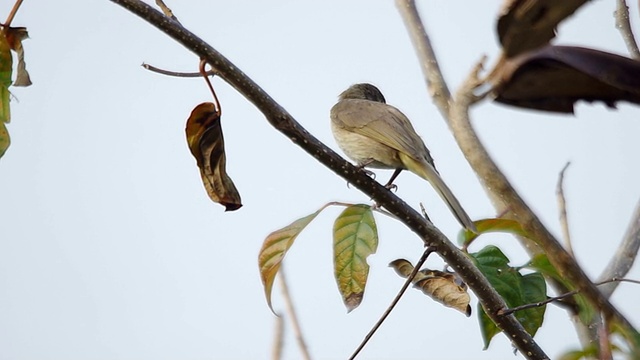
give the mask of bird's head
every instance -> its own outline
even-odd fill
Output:
[[[352,99],[360,99],[386,103],[384,96],[376,86],[366,83],[362,83],[358,84],[355,84],[351,86],[346,90],[339,95],[339,100]]]

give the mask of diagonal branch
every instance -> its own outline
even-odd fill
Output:
[[[525,356],[531,359],[544,359],[548,357],[513,315],[499,317],[496,312],[508,306],[467,256],[463,253],[436,228],[402,200],[347,161],[310,134],[283,108],[239,69],[212,47],[176,22],[139,0],[110,0],[139,16],[205,60],[217,70],[219,76],[241,93],[263,113],[269,123],[321,163],[362,191],[397,217],[423,240],[427,245],[436,246],[439,254],[475,293],[491,318]]]
[[[526,239],[520,239],[527,251],[532,255],[544,252],[559,273],[564,275],[569,283],[574,284],[595,307],[603,312],[606,319],[613,319],[627,329],[635,330],[629,322],[594,285],[574,259],[542,223],[516,191],[488,153],[472,127],[469,116],[469,107],[478,99],[472,93],[481,83],[478,76],[482,64],[478,64],[470,76],[456,93],[454,99],[448,102],[446,108],[436,101],[437,105],[444,116],[461,150],[483,184],[498,213],[504,213],[506,217],[520,222],[526,232],[536,239],[535,243]],[[414,42],[424,41],[416,48],[422,50],[419,56],[424,70],[428,79],[443,79],[438,64],[427,35],[424,31],[414,0],[396,0],[397,5]],[[449,92],[444,88],[431,90],[434,94]],[[441,82],[435,82],[428,86],[436,86]],[[421,37],[415,37],[417,32]]]
[[[448,117],[451,98],[451,94],[437,62],[435,54],[429,38],[421,20],[414,1],[410,0],[396,0],[396,4],[404,20],[412,42],[417,54],[422,71],[426,81],[429,93],[438,109],[442,114],[444,118]]]
[[[636,59],[640,59],[640,52],[631,27],[629,15],[629,10],[625,0],[616,0],[617,7],[614,14],[616,25],[620,32],[627,48],[632,58]]]
[[[618,248],[613,258],[599,277],[600,281],[612,278],[624,278],[631,268],[637,256],[640,245],[640,200],[637,205],[626,233],[622,242]],[[618,282],[613,282],[600,287],[606,297],[610,297],[620,283]]]

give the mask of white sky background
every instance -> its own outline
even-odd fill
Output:
[[[270,357],[274,319],[265,302],[257,268],[257,254],[264,236],[330,201],[369,202],[367,198],[275,131],[249,102],[218,78],[213,82],[222,103],[228,171],[241,193],[245,207],[229,214],[208,199],[185,140],[184,126],[192,107],[211,98],[202,80],[169,78],[141,69],[142,61],[171,70],[197,70],[197,57],[157,30],[111,1],[25,1],[12,25],[28,27],[31,39],[24,43],[33,87],[11,89],[19,101],[12,102],[11,147],[0,162],[0,359],[265,359]],[[245,1],[168,1],[183,24],[224,54],[266,90],[313,134],[337,150],[329,125],[329,111],[339,93],[353,83],[367,81],[380,86],[388,101],[407,113],[432,152],[441,173],[473,218],[495,217],[492,207],[428,96],[413,48],[392,1]],[[621,239],[640,194],[638,107],[623,103],[617,111],[581,103],[573,117],[523,111],[485,101],[473,109],[473,123],[492,155],[548,227],[559,237],[555,188],[559,170],[570,160],[565,186],[575,253],[589,275],[597,278]],[[332,207],[319,216],[298,239],[285,261],[289,282],[311,353],[317,359],[347,358],[387,306],[403,282],[386,264],[400,256],[415,261],[422,252],[421,241],[401,225],[377,215],[380,238],[379,252],[370,258],[370,279],[362,305],[347,315],[333,278],[331,254],[331,227],[340,210]],[[471,319],[440,305],[411,289],[362,353],[360,358],[514,359],[510,344],[503,335],[495,337],[489,350],[483,352],[475,308]],[[448,82],[454,91],[482,53],[494,60],[498,54],[494,20],[501,1],[455,1],[420,1],[421,12]],[[614,0],[591,2],[560,28],[557,42],[627,53],[613,20]],[[397,181],[399,195],[414,205],[425,203],[435,224],[453,239],[460,227],[430,186],[413,174],[403,173]],[[566,312],[551,305],[536,339],[552,358],[578,345]],[[612,300],[636,326],[640,326],[638,286],[622,284]],[[517,266],[527,260],[523,249],[509,236],[483,236],[471,250],[498,243]],[[288,359],[300,358],[289,326],[284,356]],[[635,30],[639,35],[637,2],[629,2]],[[0,17],[4,20],[14,0],[0,2]],[[279,312],[284,308],[276,282],[274,305]],[[434,255],[426,265],[440,269],[443,263]],[[640,269],[636,265],[628,277],[640,279]],[[391,171],[379,171],[378,178],[385,182]]]

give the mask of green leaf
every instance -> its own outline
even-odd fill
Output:
[[[539,254],[534,256],[526,267],[531,268],[540,272],[544,275],[550,277],[563,284],[568,289],[572,289],[573,285],[565,280],[566,279],[559,274],[555,268],[550,262],[546,254]],[[579,309],[578,315],[583,323],[587,324],[592,322],[596,314],[596,310],[584,296],[580,294],[573,295],[573,297]]]
[[[550,262],[546,254],[536,254],[525,267],[531,268],[540,272],[544,275],[552,278],[558,281],[563,282],[566,280],[562,277],[561,277],[555,268]]]
[[[295,221],[289,225],[281,229],[275,231],[268,235],[264,241],[258,257],[259,268],[260,274],[264,289],[266,298],[269,308],[273,311],[271,299],[271,294],[274,281],[283,259],[289,249],[293,244],[300,232],[327,206],[323,206],[322,208],[311,214]]]
[[[461,231],[458,237],[458,243],[466,248],[476,239],[479,235],[494,232],[508,233],[525,237],[528,237],[528,233],[524,230],[519,222],[510,219],[496,218],[487,219],[479,220],[474,222],[479,233],[474,233],[470,231],[466,230]]]
[[[378,244],[378,238],[376,224],[370,206],[366,205],[352,205],[344,210],[335,221],[334,226],[333,242],[334,254],[334,271],[338,287],[348,311],[352,311],[361,303],[366,285],[369,269],[367,262],[367,257],[376,252]]]
[[[470,254],[475,261],[480,271],[484,274],[495,289],[503,298],[510,308],[522,305],[540,302],[546,300],[546,284],[542,274],[535,272],[523,276],[517,269],[509,266],[509,260],[500,249],[494,246],[488,246],[478,252]],[[516,317],[533,337],[543,322],[546,305],[514,312]],[[481,329],[484,341],[485,349],[489,346],[491,340],[500,330],[487,315],[480,305],[478,310]]]

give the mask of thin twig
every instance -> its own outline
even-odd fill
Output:
[[[615,254],[599,278],[602,280],[610,278],[621,278],[625,277],[633,265],[640,249],[640,201],[639,199],[622,242],[618,247]],[[602,293],[609,298],[618,285],[618,283],[611,283],[601,288]]]
[[[291,298],[286,279],[284,270],[285,269],[281,268],[278,274],[280,278],[281,289],[288,317],[291,321],[291,323],[296,341],[301,352],[302,358],[306,360],[310,360],[311,358],[303,336],[296,312],[294,308],[292,299]]]
[[[389,306],[385,311],[354,352],[349,358],[351,360],[355,359],[356,357],[368,342],[393,310],[411,283],[430,254],[436,250],[436,248],[429,246],[425,250],[421,257],[414,267],[411,273],[407,278],[400,290]]]
[[[499,316],[495,313],[500,309],[507,307],[506,303],[468,257],[462,252],[437,228],[425,219],[404,201],[382,185],[372,179],[309,133],[292,116],[249,77],[219,52],[197,36],[140,0],[111,0],[153,25],[194,53],[200,58],[206,59],[218,72],[218,76],[234,88],[261,111],[268,122],[285,136],[315,159],[353,185],[397,217],[405,225],[414,232],[423,242],[437,246],[439,254],[474,292],[488,315],[510,340],[517,349],[529,359],[544,359],[549,358],[537,343],[514,316]]]
[[[428,35],[425,30],[423,23],[418,12],[414,1],[410,0],[396,0],[396,5],[403,19],[413,45],[416,50],[423,74],[430,94],[435,104],[445,118],[448,117],[451,95],[440,69]]]
[[[597,332],[599,341],[598,348],[599,352],[598,357],[599,360],[612,360],[613,358],[611,348],[610,335],[608,328],[604,322],[599,322]]]
[[[4,31],[8,31],[9,28],[17,12],[23,1],[24,0],[16,0],[16,1],[8,16],[6,20],[2,25],[4,29]]]
[[[150,71],[158,73],[164,75],[175,77],[194,78],[198,78],[203,75],[199,72],[177,72],[163,69],[144,63],[140,66]],[[217,75],[213,69],[206,72],[207,76],[213,76]]]
[[[640,50],[636,41],[631,27],[629,15],[629,10],[625,0],[617,0],[616,3],[617,5],[616,10],[614,13],[616,27],[620,32],[627,48],[632,58],[640,59]]]
[[[543,301],[535,303],[524,304],[513,308],[508,308],[498,311],[498,315],[508,315],[518,311],[542,306],[555,301],[561,300],[574,295],[575,295],[581,292],[578,290],[574,290],[554,297],[550,297]],[[594,284],[597,286],[603,285],[611,283],[629,282],[633,283],[640,284],[640,281],[631,279],[613,278],[606,280]]]
[[[218,99],[215,91],[207,74],[206,67],[207,63],[205,59],[201,59],[199,65],[199,71],[206,83],[209,89],[212,94],[214,101],[215,109],[216,107],[217,116],[220,117],[222,116],[222,111],[220,103]]]
[[[166,16],[179,23],[179,21],[170,8],[165,4],[163,0],[156,0],[156,6],[157,4],[165,15]]]
[[[275,316],[274,319],[275,320],[274,327],[274,334],[272,348],[272,355],[271,360],[280,360],[282,357],[282,352],[284,341],[284,320],[282,315],[280,316]]]
[[[565,172],[569,166],[571,162],[567,162],[559,174],[556,190],[556,194],[558,203],[559,211],[559,219],[562,230],[565,246],[568,252],[572,256],[574,256],[570,234],[568,220],[567,216],[566,201],[564,194],[564,187],[563,185]]]

